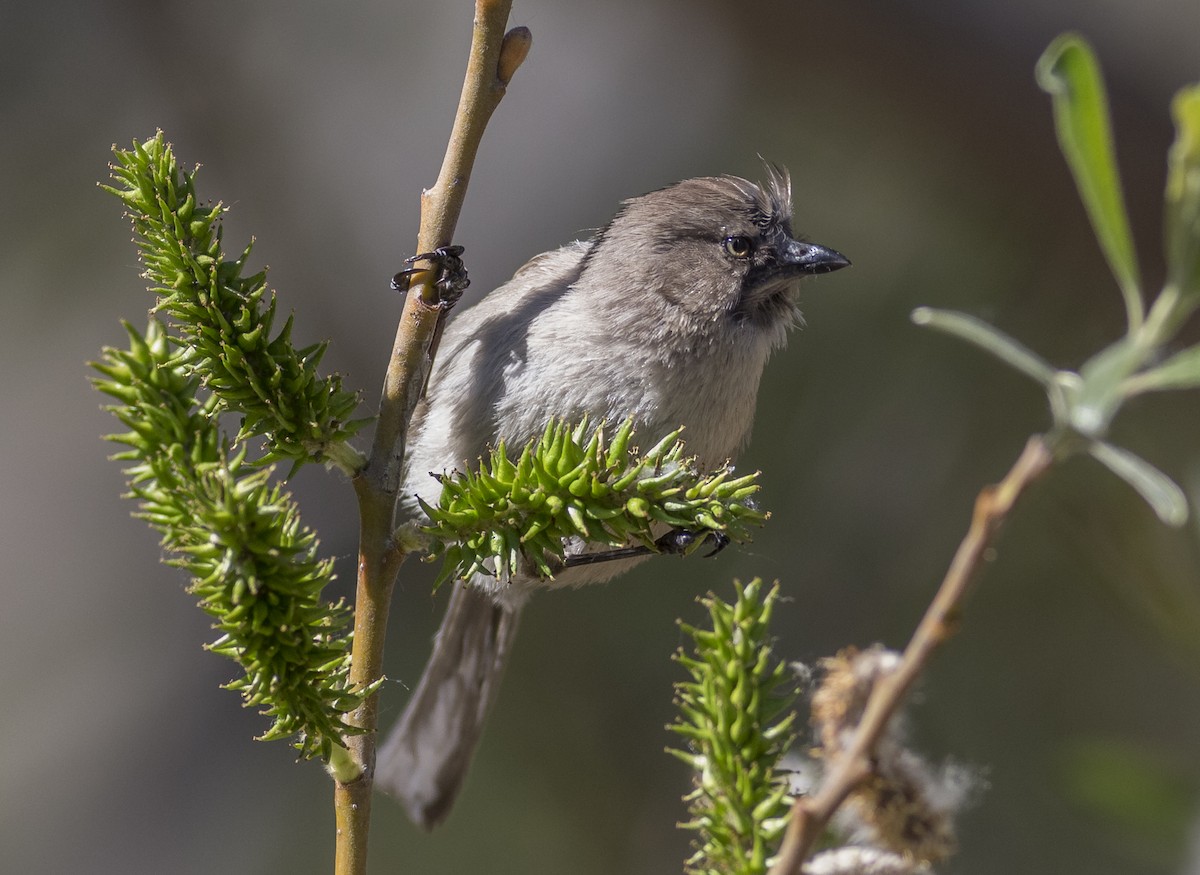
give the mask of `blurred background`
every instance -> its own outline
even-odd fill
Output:
[[[779,654],[809,662],[849,644],[903,645],[948,562],[980,485],[998,478],[1048,416],[1040,390],[970,348],[909,324],[910,309],[923,304],[966,310],[993,322],[1061,366],[1073,367],[1122,332],[1122,308],[1055,143],[1047,98],[1033,84],[1034,60],[1058,32],[1078,29],[1096,45],[1110,85],[1119,157],[1148,289],[1162,281],[1160,222],[1171,93],[1200,77],[1200,5],[1194,0],[787,2],[644,0],[580,4],[517,0],[511,22],[532,28],[534,47],[487,132],[456,241],[465,245],[473,283],[466,303],[504,280],[528,257],[602,226],[622,199],[700,173],[760,174],[759,154],[792,169],[799,230],[850,255],[854,268],[807,284],[802,301],[808,324],[768,367],[746,468],[763,468],[772,520],[753,544],[708,561],[656,561],[609,585],[535,598],[473,774],[449,823],[430,836],[413,829],[390,800],[377,800],[372,837],[373,872],[679,873],[686,769],[666,754],[678,618],[701,619],[695,596],[756,575],[782,579],[789,601],[778,613]],[[297,764],[288,745],[253,743],[267,723],[217,686],[234,678],[234,666],[200,648],[212,636],[177,572],[159,565],[156,539],[119,498],[124,482],[99,436],[113,429],[83,365],[150,306],[119,204],[94,186],[105,177],[110,146],[164,130],[184,163],[202,162],[201,194],[232,204],[225,241],[234,252],[251,236],[302,342],[332,338],[327,360],[374,407],[401,303],[386,283],[415,243],[419,191],[435,179],[458,96],[470,31],[470,2],[140,2],[0,4],[0,169],[5,191],[0,217],[0,398],[0,534],[5,572],[0,587],[0,845],[4,871],[64,873],[330,872],[333,842],[330,783],[317,764]],[[919,748],[973,767],[986,787],[961,822],[961,852],[944,870],[965,873],[1200,873],[1200,527],[1167,532],[1124,484],[1082,458],[1052,473],[1018,509],[953,641],[924,680],[910,722]],[[1140,400],[1121,416],[1113,438],[1153,461],[1200,498],[1200,405],[1195,394]],[[432,569],[412,563],[396,598],[383,711],[390,722],[422,665],[443,602],[428,595]],[[350,593],[357,531],[352,489],[335,475],[308,467],[293,488]]]

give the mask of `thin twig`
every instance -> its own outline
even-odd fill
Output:
[[[442,313],[429,271],[414,274],[397,331],[380,403],[375,436],[369,462],[354,480],[360,511],[360,543],[350,684],[357,686],[373,684],[382,676],[383,651],[390,600],[403,553],[393,541],[395,503],[404,451],[404,436],[432,363],[432,349]],[[512,0],[476,0],[473,37],[465,80],[451,136],[437,183],[422,194],[422,212],[417,252],[428,252],[451,242],[462,207],[474,159],[487,122],[503,96],[509,80],[528,52],[531,37],[525,27],[504,33]],[[359,777],[351,781],[335,780],[334,804],[337,830],[335,860],[335,875],[365,875],[378,717],[378,694],[370,696],[348,721],[364,731],[345,740]]]
[[[999,528],[1008,517],[1019,496],[1050,467],[1056,456],[1043,437],[1034,435],[1001,483],[984,488],[977,498],[971,524],[954,557],[942,583],[912,637],[895,671],[880,679],[871,692],[852,741],[827,774],[815,795],[799,797],[793,805],[789,824],[779,855],[768,875],[800,875],[804,861],[836,810],[853,790],[871,774],[873,751],[889,722],[936,651],[954,633],[963,604]]]
[[[519,27],[505,35],[504,30],[512,0],[477,0],[473,40],[459,108],[436,185],[422,193],[422,209],[416,252],[425,253],[450,244],[460,214],[475,156],[488,120],[505,93],[509,78],[528,52],[531,37],[527,28]],[[379,488],[394,494],[398,486],[404,443],[404,431],[421,394],[431,361],[430,345],[442,312],[430,270],[414,272],[410,280],[410,289],[398,328],[386,377],[369,472]]]

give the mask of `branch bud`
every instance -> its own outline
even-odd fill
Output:
[[[532,33],[527,27],[519,26],[511,29],[506,33],[502,43],[497,68],[497,76],[500,82],[505,86],[510,82],[512,77],[528,55],[532,41]]]

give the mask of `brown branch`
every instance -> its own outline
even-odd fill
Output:
[[[873,752],[887,726],[937,649],[953,635],[965,600],[997,532],[1024,491],[1050,467],[1056,457],[1043,437],[1034,435],[1001,483],[984,488],[977,498],[969,530],[964,537],[939,588],[912,637],[895,671],[879,680],[871,692],[852,741],[831,768],[814,795],[799,797],[793,805],[790,820],[779,855],[768,875],[800,875],[804,861],[838,807],[857,786],[871,774]]]
[[[443,312],[428,270],[413,275],[386,374],[372,450],[367,464],[354,481],[360,509],[360,542],[350,683],[354,686],[370,685],[382,677],[383,651],[390,600],[403,553],[393,541],[394,515],[406,431],[427,378]],[[531,38],[528,29],[516,28],[504,34],[512,0],[476,0],[473,36],[466,76],[450,139],[437,183],[422,194],[420,230],[416,252],[427,252],[451,242],[462,207],[475,156],[488,120],[505,93],[507,84],[527,54]],[[357,778],[335,777],[336,875],[365,875],[378,717],[378,697],[375,693],[347,719],[364,732],[345,739]]]
[[[425,253],[450,244],[461,210],[475,156],[488,120],[505,93],[509,79],[528,53],[532,35],[524,26],[503,34],[512,0],[477,0],[473,41],[459,106],[437,183],[422,193],[421,219],[416,252]],[[386,377],[369,472],[380,488],[394,494],[398,486],[405,428],[419,399],[431,362],[431,343],[442,313],[430,271],[419,271],[411,277],[410,288],[397,333]]]

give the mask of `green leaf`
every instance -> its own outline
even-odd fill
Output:
[[[1176,126],[1176,138],[1168,154],[1168,176],[1166,190],[1165,240],[1169,284],[1175,286],[1182,298],[1200,298],[1200,83],[1178,91],[1172,103],[1172,112]]]
[[[1092,441],[1088,446],[1088,452],[1136,490],[1151,507],[1163,523],[1179,528],[1187,521],[1188,507],[1183,491],[1168,477],[1144,459],[1126,450],[1101,441]]]
[[[1107,100],[1098,64],[1088,43],[1076,34],[1064,34],[1053,41],[1039,60],[1036,69],[1037,84],[1052,97],[1058,139],[1104,254],[1124,296],[1130,330],[1137,330],[1144,316],[1137,262],[1115,160]]]
[[[964,340],[994,355],[1002,361],[1046,387],[1052,386],[1056,379],[1056,370],[1039,356],[1020,343],[989,324],[973,316],[958,312],[925,307],[919,307],[913,311],[910,317],[915,324],[936,329]]]
[[[1128,396],[1147,391],[1174,390],[1200,388],[1200,345],[1196,345],[1176,354],[1160,365],[1152,369],[1136,375],[1125,382],[1122,387],[1123,393]]]

